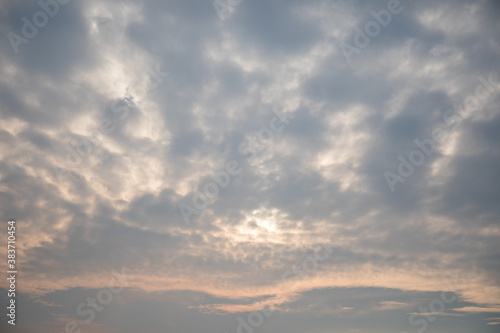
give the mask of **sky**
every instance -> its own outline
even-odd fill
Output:
[[[341,1],[319,0],[85,0],[0,0],[0,245],[2,249],[0,289],[0,332],[26,333],[441,333],[500,333],[500,29],[500,2],[493,0],[364,0]],[[15,282],[8,279],[8,225],[15,219]],[[15,317],[9,316],[12,299],[15,303]]]

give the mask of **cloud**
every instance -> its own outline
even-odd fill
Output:
[[[132,287],[91,329],[104,332],[132,332],[148,326],[151,332],[206,329],[205,318],[216,329],[236,330],[236,316],[244,317],[266,304],[275,306],[276,314],[264,328],[275,332],[306,330],[317,333],[331,328],[330,317],[341,320],[336,331],[384,331],[407,328],[408,313],[435,315],[435,310],[420,311],[436,293],[452,291],[449,283],[460,281],[460,299],[443,316],[444,333],[460,327],[455,315],[473,316],[474,330],[486,329],[482,315],[500,312],[498,192],[499,90],[491,85],[488,98],[453,130],[420,167],[391,193],[383,174],[386,170],[397,172],[400,155],[406,158],[417,148],[415,141],[431,137],[434,129],[449,126],[444,115],[474,93],[481,79],[497,71],[500,26],[496,19],[500,6],[494,1],[402,2],[404,10],[348,64],[338,45],[355,37],[355,28],[373,19],[369,11],[387,8],[387,1],[349,3],[334,1],[242,1],[227,19],[220,20],[211,1],[127,1],[68,3],[16,54],[6,35],[10,32],[22,33],[23,17],[31,18],[41,8],[36,3],[0,1],[0,54],[0,207],[5,219],[15,217],[19,224],[19,264],[22,269],[22,297],[27,314],[42,313],[31,320],[19,319],[27,332],[39,323],[47,333],[72,318],[79,301],[100,288],[111,269],[129,268]],[[180,203],[192,205],[194,197],[233,159],[243,170],[187,225],[179,211]],[[301,266],[319,244],[337,245],[335,253],[298,283],[283,280],[283,273]],[[259,136],[275,116],[276,110],[293,116],[283,130],[264,142]],[[152,68],[168,74],[152,90],[140,88],[153,81]],[[134,312],[132,299],[139,298],[145,311]],[[166,308],[180,315],[186,326],[160,309]],[[114,130],[104,134],[102,124],[109,121]],[[242,151],[241,145],[255,148],[255,155]],[[312,326],[299,326],[300,319]]]

